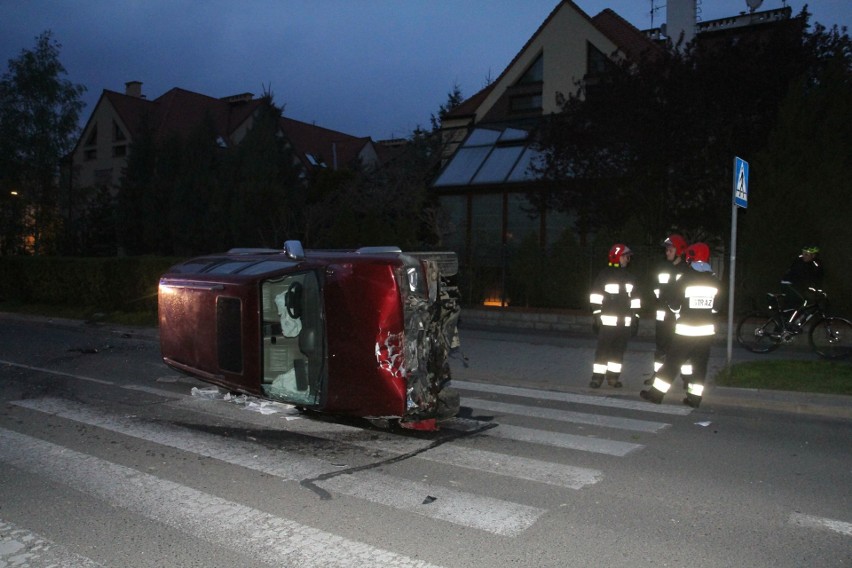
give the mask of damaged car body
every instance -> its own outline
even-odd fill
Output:
[[[287,241],[283,249],[233,249],[225,253],[198,257],[173,266],[160,279],[158,301],[161,350],[164,362],[170,367],[223,388],[324,413],[351,416],[423,430],[436,430],[440,420],[454,416],[459,408],[458,394],[450,388],[449,352],[459,345],[457,325],[460,310],[457,288],[450,283],[458,268],[455,252],[404,253],[398,247],[365,247],[353,250],[305,250],[299,241]]]

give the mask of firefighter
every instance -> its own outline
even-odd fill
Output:
[[[675,325],[674,335],[661,368],[656,372],[650,389],[640,391],[640,396],[645,400],[659,404],[668,391],[682,364],[688,360],[692,361],[693,371],[683,403],[694,408],[699,407],[703,394],[704,383],[711,346],[715,333],[715,316],[718,312],[721,284],[709,265],[710,251],[708,245],[700,242],[687,247],[686,260],[689,268],[677,282],[669,303],[670,310],[678,316]]]
[[[608,254],[608,266],[599,273],[594,282],[590,294],[590,303],[598,336],[590,387],[599,388],[605,379],[613,388],[623,387],[620,378],[623,356],[641,305],[635,278],[626,268],[631,260],[632,252],[626,245],[619,243],[612,246]]]
[[[675,316],[668,308],[668,303],[676,282],[682,275],[686,267],[683,257],[687,248],[687,241],[680,234],[671,234],[661,243],[665,248],[665,260],[660,261],[653,274],[654,281],[653,286],[656,307],[654,373],[658,371],[662,365],[665,354],[674,334]],[[688,378],[692,373],[692,365],[686,361],[681,368],[681,375],[685,389],[688,383]],[[645,386],[653,383],[653,378],[644,380]]]

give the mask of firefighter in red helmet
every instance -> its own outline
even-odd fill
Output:
[[[619,243],[612,246],[608,254],[608,266],[600,272],[593,283],[590,293],[590,302],[598,335],[590,387],[599,388],[605,379],[610,386],[617,388],[622,386],[620,379],[623,357],[632,330],[632,326],[641,306],[641,302],[635,278],[626,268],[632,256],[632,250],[624,244]]]
[[[675,315],[667,308],[675,283],[679,280],[686,268],[686,264],[683,259],[687,248],[687,241],[680,234],[671,234],[661,243],[665,250],[665,259],[660,261],[653,273],[653,290],[655,297],[655,335],[654,374],[660,369],[667,350],[674,334],[675,320]],[[692,373],[692,365],[686,361],[681,368],[681,374],[685,389],[688,382],[688,378]],[[645,380],[646,385],[652,384],[653,378]]]
[[[659,404],[669,390],[683,363],[688,360],[692,361],[693,371],[683,403],[696,408],[700,405],[711,345],[715,334],[715,321],[721,293],[721,284],[709,265],[710,251],[706,243],[695,243],[687,248],[686,259],[689,268],[677,282],[668,306],[677,316],[673,338],[662,366],[655,374],[651,388],[640,392],[641,398]]]

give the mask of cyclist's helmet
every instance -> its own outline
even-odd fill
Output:
[[[708,245],[702,242],[691,244],[687,249],[686,254],[686,261],[690,264],[694,262],[709,262],[710,256],[710,250]]]
[[[805,246],[802,248],[802,252],[805,253],[809,254],[814,255],[818,254],[820,251],[819,247],[815,246]]]
[[[608,256],[610,266],[620,266],[620,259],[622,255],[632,255],[632,250],[624,244],[618,243],[611,247]]]
[[[661,244],[666,247],[671,247],[675,248],[677,257],[683,255],[687,247],[687,242],[681,235],[677,234],[670,234]]]

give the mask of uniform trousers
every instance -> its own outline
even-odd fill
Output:
[[[607,370],[606,374],[593,372],[593,379],[602,382],[605,377],[609,385],[618,381],[621,371],[624,354],[631,335],[631,327],[623,325],[619,326],[600,326],[594,358],[595,369],[601,369],[606,366]]]

